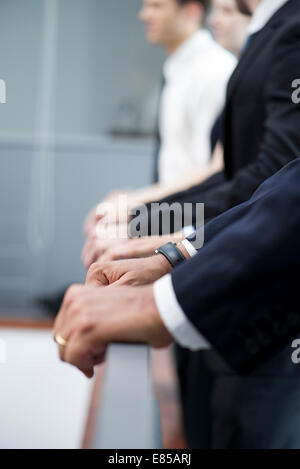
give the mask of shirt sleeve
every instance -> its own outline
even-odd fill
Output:
[[[191,242],[186,239],[181,242],[182,246],[183,245],[190,256],[190,257],[194,257],[198,252],[192,244]]]
[[[154,283],[154,295],[157,308],[160,315],[166,327],[175,340],[178,344],[193,351],[210,349],[210,345],[206,340],[199,332],[185,314],[180,305],[176,297],[173,286],[171,275],[169,274]]]
[[[210,160],[211,154],[211,132],[214,125],[224,106],[225,100],[227,83],[236,65],[236,60],[229,54],[223,58],[222,63],[214,63],[210,60],[207,65],[207,70],[205,74],[201,66],[201,72],[202,80],[199,85],[199,73],[195,75],[190,87],[193,91],[190,95],[187,117],[191,131],[188,138],[190,152],[194,167],[205,164]]]

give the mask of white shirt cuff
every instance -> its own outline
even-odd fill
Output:
[[[209,344],[203,336],[199,332],[184,313],[176,297],[173,286],[171,275],[169,274],[154,283],[154,295],[157,308],[162,319],[166,327],[177,343],[183,347],[187,348],[194,351],[201,350],[206,350],[211,348]]]
[[[184,226],[182,230],[185,237],[187,237],[194,233],[195,231],[195,229],[193,225],[188,225],[190,226]]]
[[[182,246],[183,245],[190,256],[191,257],[193,257],[199,253],[197,251],[194,247],[191,243],[191,242],[186,239],[181,242]]]

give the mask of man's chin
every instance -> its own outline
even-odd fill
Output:
[[[150,33],[147,33],[146,36],[147,42],[152,45],[157,45],[161,44],[161,42],[158,36],[154,34]]]

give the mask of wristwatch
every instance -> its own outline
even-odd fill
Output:
[[[176,267],[177,266],[186,260],[184,256],[178,248],[176,243],[174,242],[170,242],[162,246],[155,251],[155,254],[162,254],[169,262],[172,266],[172,267]]]

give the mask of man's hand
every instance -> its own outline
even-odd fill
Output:
[[[130,218],[130,213],[132,209],[142,204],[142,202],[135,192],[123,191],[115,191],[111,193],[95,207],[93,207],[86,219],[84,226],[84,233],[87,238],[92,238],[97,236],[97,230],[101,229],[103,225],[116,225],[116,226],[125,224],[127,225]]]
[[[84,233],[87,238],[91,238],[95,237],[96,229],[98,223],[102,220],[107,222],[108,208],[110,205],[113,210],[118,204],[118,200],[122,197],[126,196],[129,201],[129,197],[133,197],[133,192],[122,190],[116,190],[107,194],[107,195],[104,199],[91,209],[85,221],[84,226]]]
[[[172,267],[168,261],[163,255],[159,254],[145,259],[135,259],[116,261],[101,262],[93,264],[88,271],[86,281],[86,285],[101,286],[107,286],[116,283],[117,285],[138,286],[151,284],[171,271]]]
[[[99,238],[95,237],[87,239],[82,252],[82,261],[84,265],[87,269],[102,256],[104,255],[106,251],[113,247],[121,246],[128,241],[125,236],[119,238],[115,236],[109,236]]]
[[[61,359],[77,367],[90,379],[94,374],[94,367],[104,360],[107,345],[112,342],[131,343],[147,343],[153,347],[160,348],[170,345],[173,341],[172,337],[164,326],[156,307],[152,286],[135,288],[129,287],[98,288],[78,285],[71,287],[66,294],[60,311],[54,325],[54,338],[58,335],[66,341],[65,347],[59,345],[59,354]]]
[[[100,255],[97,261],[109,261],[121,259],[128,259],[145,257],[152,256],[156,249],[165,244],[169,242],[174,242],[178,243],[184,239],[184,236],[182,232],[179,232],[172,235],[146,237],[127,240],[121,244],[110,245],[107,249],[103,249],[101,257]]]

